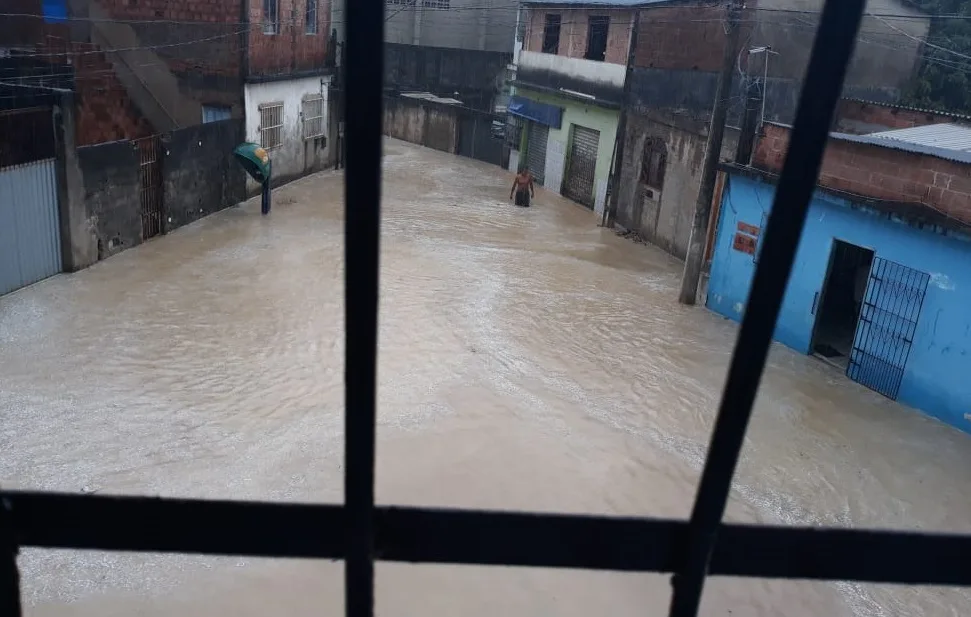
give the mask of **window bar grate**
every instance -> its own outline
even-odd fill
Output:
[[[347,54],[342,82],[354,112],[346,116],[345,236],[345,505],[347,548],[345,559],[345,605],[347,616],[370,617],[373,613],[374,541],[374,489],[379,262],[380,210],[381,185],[383,53],[373,53],[384,48],[384,0],[346,2],[347,33],[345,38]]]
[[[721,523],[774,330],[815,186],[834,111],[851,57],[866,0],[827,0],[824,5],[801,92],[790,145],[767,224],[763,254],[753,279],[689,523],[689,536],[683,563],[672,578],[671,617],[695,617],[699,607],[705,579]]]
[[[721,519],[782,295],[815,180],[832,113],[862,11],[863,0],[828,0],[823,14],[777,196],[765,237],[768,259],[760,260],[753,282],[750,305],[741,328],[691,521],[374,506],[375,404],[380,193],[382,55],[369,53],[383,42],[382,0],[359,0],[348,5],[346,74],[347,96],[356,113],[347,118],[346,227],[345,504],[297,504],[0,491],[0,616],[21,617],[16,552],[21,547],[331,559],[345,559],[346,614],[350,617],[372,616],[374,558],[390,561],[677,573],[671,615],[695,615],[706,575],[971,586],[971,535],[753,525],[721,524]],[[157,521],[150,528],[130,523],[142,520]]]

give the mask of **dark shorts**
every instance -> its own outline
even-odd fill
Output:
[[[526,190],[521,190],[516,192],[515,197],[515,205],[523,207],[530,207],[530,195],[528,189]]]

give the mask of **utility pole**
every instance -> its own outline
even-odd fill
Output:
[[[619,183],[623,167],[624,146],[630,98],[630,94],[640,17],[640,11],[635,10],[630,38],[620,112],[615,140],[615,146],[611,164],[611,173],[608,183],[610,190],[610,203],[605,207],[601,222],[602,226],[610,227],[614,224],[618,207],[619,193]]]
[[[715,186],[716,173],[721,151],[729,99],[738,51],[740,34],[740,16],[743,5],[742,0],[731,0],[728,10],[727,23],[727,37],[724,53],[722,69],[718,79],[713,110],[708,135],[700,188],[697,199],[679,297],[679,303],[690,305],[695,304],[702,268],[712,199]]]

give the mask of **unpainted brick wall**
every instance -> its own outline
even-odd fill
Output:
[[[319,69],[325,66],[330,30],[330,0],[317,0],[317,34],[306,34],[306,0],[279,0],[279,32],[275,34],[264,34],[262,26],[264,19],[262,1],[251,0],[250,4],[249,63],[250,75],[279,75]]]
[[[648,8],[641,11],[637,45],[634,56],[634,65],[641,67],[680,70],[720,71],[727,38],[723,21],[727,15],[726,6],[685,6]],[[751,32],[752,10],[742,12],[741,41]]]
[[[557,7],[538,7],[530,10],[528,15],[525,39],[525,49],[529,51],[541,52],[547,15],[560,15],[561,25],[558,55],[576,58],[584,58],[587,50],[589,23],[590,16],[608,16],[610,20],[605,58],[605,62],[616,64],[626,64],[631,30],[635,12],[628,10],[606,9],[572,9],[562,10]]]
[[[971,120],[966,117],[946,113],[902,108],[895,106],[844,99],[840,101],[837,110],[837,129],[843,132],[856,133],[874,132],[874,130],[892,130],[943,123],[962,124],[971,124]]]
[[[871,198],[925,204],[958,220],[971,223],[971,166],[935,157],[866,144],[859,144],[831,139],[826,148],[818,182],[823,187],[844,191]],[[752,166],[777,173],[781,170],[789,143],[790,129],[781,125],[765,124],[763,137],[758,141]]]
[[[152,134],[152,128],[130,100],[124,87],[116,76],[113,67],[99,47],[90,43],[70,40],[67,32],[60,28],[50,28],[43,47],[44,53],[59,59],[68,59],[74,68],[76,116],[76,142],[79,147],[113,141],[143,137]]]

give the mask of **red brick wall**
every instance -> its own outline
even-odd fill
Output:
[[[837,111],[837,128],[841,131],[853,133],[861,133],[874,132],[880,130],[891,130],[942,123],[970,124],[968,119],[944,113],[936,113],[929,111],[921,111],[910,109],[903,109],[890,105],[884,105],[844,99],[840,101]]]
[[[633,64],[640,67],[680,70],[720,71],[727,39],[723,21],[727,17],[726,6],[677,6],[645,9],[641,11],[637,45]],[[743,12],[741,40],[745,40],[747,33],[751,31],[752,16],[751,11]],[[750,8],[756,3],[748,2]]]
[[[164,59],[171,70],[176,73],[193,72],[206,75],[239,76],[244,26],[240,25],[240,0],[99,0],[99,4],[112,17],[122,20],[141,20],[130,24],[143,44],[156,47],[155,52]]]
[[[561,17],[560,43],[557,55],[579,58],[583,58],[586,52],[589,20],[590,16],[609,16],[610,20],[607,43],[605,62],[616,64],[626,64],[630,34],[634,12],[629,10],[563,9],[556,7],[542,8],[532,8],[526,22],[525,50],[540,52],[542,48],[546,15],[555,14]]]
[[[279,0],[279,12],[280,24],[279,33],[274,35],[263,35],[263,2],[259,0],[250,0],[249,70],[252,75],[276,75],[324,68],[330,32],[330,0],[317,0],[317,15],[318,23],[317,34],[309,35],[305,33],[306,0]]]
[[[934,157],[865,144],[859,144],[831,139],[826,148],[818,182],[820,186],[873,198],[926,204],[959,220],[971,223],[971,166]],[[789,128],[767,123],[764,127],[764,134],[757,144],[752,166],[774,172],[780,172],[789,141]]]

